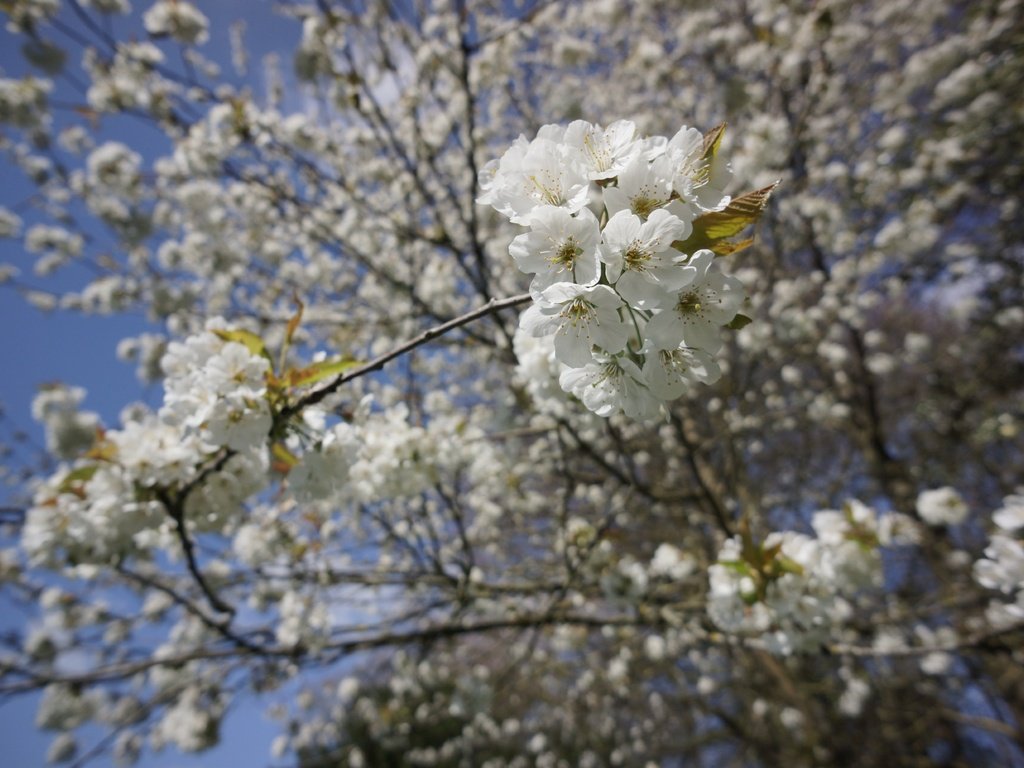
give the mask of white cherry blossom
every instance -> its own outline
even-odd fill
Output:
[[[1024,528],[1024,494],[1019,493],[1005,497],[1003,505],[1000,509],[994,512],[992,518],[994,523],[1000,528],[1006,531],[1013,531],[1019,528]]]
[[[660,309],[647,326],[646,335],[653,347],[659,349],[674,349],[681,341],[688,347],[701,349],[713,354],[721,347],[721,328],[734,318],[743,300],[743,285],[736,279],[721,272],[710,249],[695,253],[687,266],[695,271],[693,279],[681,290],[661,302]]]
[[[721,376],[721,368],[711,355],[701,349],[681,347],[671,350],[648,349],[642,370],[645,381],[653,394],[665,401],[672,401],[680,396],[695,383],[714,384]]]
[[[611,216],[615,215],[620,211],[627,210],[645,220],[653,211],[665,207],[678,218],[689,223],[694,215],[694,210],[678,198],[673,200],[673,174],[674,168],[669,158],[663,155],[649,162],[644,155],[637,155],[627,164],[617,178],[617,185],[604,190],[604,201]],[[685,237],[690,233],[688,228],[681,237]]]
[[[565,145],[541,136],[528,143],[521,135],[496,164],[486,169],[492,175],[481,183],[483,193],[476,202],[491,205],[515,224],[528,224],[533,211],[540,206],[564,207],[569,213],[576,213],[588,203],[590,182],[581,163]]]
[[[619,120],[604,128],[582,120],[570,122],[565,131],[564,138],[565,144],[577,152],[581,163],[586,170],[588,178],[595,180],[609,179],[618,176],[625,166],[643,151],[643,145],[639,140],[635,124],[627,120]]]
[[[967,517],[969,509],[960,495],[954,488],[948,486],[940,488],[927,490],[920,492],[916,502],[916,509],[922,520],[931,526],[950,525],[956,525],[963,522]]]
[[[588,208],[582,208],[575,217],[563,208],[544,206],[533,211],[530,218],[531,231],[515,238],[509,246],[509,252],[522,272],[536,274],[529,289],[536,295],[557,282],[570,282],[588,285],[596,284],[600,276],[598,249],[601,233],[597,220]]]
[[[665,156],[669,159],[673,172],[673,189],[682,199],[703,211],[721,210],[729,203],[730,197],[723,191],[733,175],[731,169],[720,153],[709,161],[704,157],[702,133],[695,128],[684,126],[669,140],[665,148]]]
[[[634,307],[649,308],[664,303],[665,295],[679,290],[693,281],[697,273],[695,269],[685,264],[685,257],[672,248],[672,243],[684,237],[689,228],[689,224],[661,208],[651,213],[646,221],[627,211],[620,211],[611,218],[604,229],[600,255],[607,266],[608,279],[615,285],[617,291]]]
[[[558,360],[572,368],[587,365],[593,358],[592,349],[596,347],[613,355],[626,347],[630,329],[618,314],[623,302],[610,287],[602,285],[586,286],[569,283],[556,283],[541,293],[537,302],[523,313],[520,322],[521,328],[535,336],[554,335],[554,348]]]
[[[208,20],[194,5],[186,0],[160,0],[147,10],[143,18],[146,31],[155,36],[170,36],[183,43],[190,45],[200,45],[208,40]]]
[[[607,417],[621,411],[628,417],[643,421],[654,418],[659,414],[660,402],[647,389],[640,369],[628,358],[621,356],[597,355],[593,361],[581,367],[569,368],[560,374],[560,386],[582,400],[587,408],[599,416]]]

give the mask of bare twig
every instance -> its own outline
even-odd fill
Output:
[[[311,405],[318,403],[348,382],[380,369],[387,363],[430,341],[455,329],[487,315],[523,304],[530,300],[530,294],[521,294],[506,299],[490,301],[476,309],[425,331],[412,339],[357,368],[339,375],[327,385],[306,395],[281,412],[282,417],[289,418]]]
[[[171,499],[166,493],[161,493],[161,499],[169,515],[175,523],[175,529],[186,559],[187,569],[207,599],[212,608],[220,612],[233,616],[236,612],[235,608],[222,600],[212,589],[202,574],[195,556],[194,545],[187,531],[184,510],[184,495]]]

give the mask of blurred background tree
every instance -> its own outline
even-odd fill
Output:
[[[659,423],[597,418],[556,387],[507,308],[479,318],[340,388],[306,415],[276,413],[273,457],[253,471],[223,452],[194,472],[153,460],[151,481],[129,489],[138,507],[68,513],[50,497],[91,494],[71,467],[126,460],[127,442],[105,438],[78,389],[55,385],[35,400],[51,458],[37,461],[13,439],[10,467],[25,465],[2,518],[7,546],[0,554],[6,600],[30,606],[31,621],[9,633],[0,662],[0,693],[45,689],[38,724],[59,732],[50,756],[80,764],[109,751],[129,763],[149,747],[201,751],[218,742],[220,721],[241,696],[268,695],[283,726],[273,760],[306,766],[899,765],[1024,766],[1020,538],[991,539],[993,509],[1021,518],[1024,351],[1024,218],[1021,214],[1024,14],[1017,0],[641,2],[293,2],[238,9],[247,21],[224,24],[226,10],[170,0],[8,0],[0,115],[7,180],[0,235],[10,239],[0,277],[9,296],[53,312],[144,317],[117,348],[144,382],[160,383],[169,343],[200,333],[211,317],[260,336],[281,369],[339,355],[365,361],[490,302],[520,295],[528,283],[506,251],[520,230],[475,202],[484,165],[547,123],[634,121],[645,136],[728,123],[722,152],[734,169],[733,193],[782,182],[747,248],[724,259],[748,292],[750,325],[729,334],[717,385],[691,387]],[[785,653],[757,634],[728,631],[708,611],[710,569],[728,538],[762,543],[771,531],[811,532],[813,513],[858,499],[890,522],[860,532],[885,576],[830,607],[843,616],[812,645]],[[353,425],[362,459],[331,479],[333,497],[298,494],[295,465],[331,444],[316,436],[339,421]],[[152,407],[134,405],[106,428],[161,441]],[[75,741],[91,721],[108,735]],[[951,488],[937,508],[926,492]],[[978,576],[997,562],[1001,580]]]

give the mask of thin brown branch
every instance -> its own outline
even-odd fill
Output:
[[[544,613],[462,623],[439,624],[405,632],[388,632],[330,643],[321,648],[329,662],[353,653],[431,641],[443,638],[513,629],[525,629],[557,625],[590,627],[601,630],[610,627],[660,626],[660,622],[631,615],[600,616]],[[193,661],[219,661],[241,657],[268,658],[295,658],[302,646],[270,646],[255,653],[237,648],[201,649],[161,658],[153,657],[115,664],[85,672],[60,675],[34,673],[27,670],[19,670],[27,679],[0,685],[0,694],[10,694],[30,691],[49,684],[87,685],[126,679],[160,666],[177,667]]]
[[[347,383],[382,368],[385,364],[438,337],[480,318],[505,309],[516,307],[531,300],[530,294],[521,294],[506,299],[490,301],[478,308],[444,323],[426,330],[412,339],[357,368],[341,374],[325,386],[306,395],[281,412],[282,417],[286,419],[300,412],[307,407],[318,403]]]
[[[165,508],[175,524],[175,530],[186,559],[186,565],[189,572],[207,599],[212,608],[220,612],[233,616],[236,612],[235,608],[222,600],[209,585],[199,568],[194,549],[194,545],[187,531],[184,509],[184,494],[180,494],[177,498],[170,498],[168,494],[160,493],[161,500]]]

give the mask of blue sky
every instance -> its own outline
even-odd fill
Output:
[[[24,429],[41,445],[42,432],[30,417],[30,403],[40,384],[59,381],[84,387],[88,392],[84,407],[98,412],[107,424],[116,424],[120,408],[133,401],[159,402],[159,390],[143,387],[136,379],[133,366],[117,361],[116,350],[119,340],[146,330],[160,330],[141,316],[106,317],[44,312],[28,306],[11,286],[0,286],[0,368],[5,374],[0,381],[0,397],[10,426]],[[197,3],[211,21],[211,39],[200,51],[221,65],[225,76],[234,77],[230,63],[229,22],[244,16],[251,79],[261,78],[261,56],[268,51],[280,51],[283,68],[288,68],[300,27],[271,14],[272,3],[259,0],[218,0]],[[233,765],[251,766],[270,765],[269,746],[278,729],[262,713],[270,699],[259,701],[251,697],[237,703],[223,725],[221,746],[201,755],[182,755],[172,750],[144,757],[139,768],[194,768]],[[52,735],[38,732],[33,724],[38,695],[0,701],[0,740],[3,765],[18,768],[42,765]],[[103,119],[100,140],[120,140],[141,152],[149,162],[167,148],[166,140],[133,120]],[[5,77],[19,77],[30,71],[20,54],[21,40],[0,29],[0,69]],[[4,164],[0,187],[0,206],[14,207],[34,190],[17,172]],[[32,256],[23,253],[17,240],[0,240],[0,262],[19,265],[24,282],[44,286],[31,272]],[[139,12],[129,18],[115,17],[111,24],[117,39],[144,39]],[[0,598],[0,630],[25,624],[26,617]],[[79,104],[84,100],[65,84],[58,84],[52,98]],[[87,729],[80,741],[80,750],[89,750],[103,734],[99,729]],[[71,29],[79,29],[82,23],[65,7],[58,19]],[[83,275],[71,269],[58,280],[63,286],[78,285]],[[80,50],[73,49],[68,65],[75,70]],[[138,11],[145,11],[152,3],[135,1]],[[108,758],[99,758],[92,765],[109,765]],[[34,219],[23,214],[26,226]],[[258,81],[253,90],[261,92]]]

